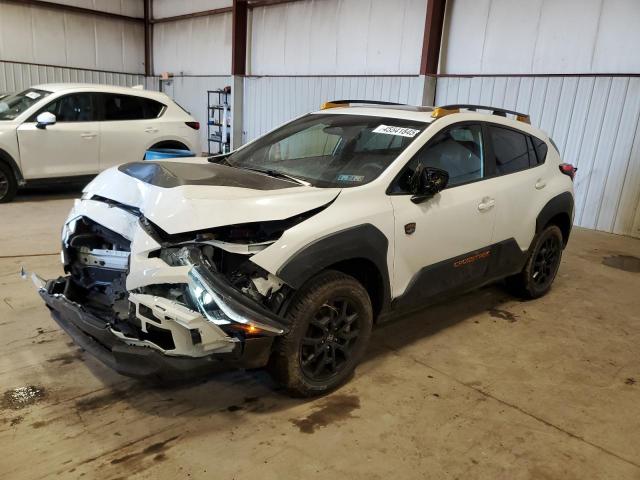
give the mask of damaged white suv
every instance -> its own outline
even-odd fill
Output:
[[[122,374],[141,377],[182,378],[222,368],[267,368],[293,394],[314,396],[334,388],[346,380],[364,354],[374,322],[502,278],[523,295],[534,298],[549,291],[572,227],[574,167],[561,163],[558,152],[544,133],[530,126],[522,114],[491,108],[491,114],[477,112],[488,107],[452,106],[439,108],[380,105],[355,106],[356,101],[338,101],[282,126],[234,152],[210,158],[129,163],[105,171],[87,186],[81,199],[76,201],[63,230],[63,263],[67,276],[47,281],[32,275],[55,320],[85,349]]]

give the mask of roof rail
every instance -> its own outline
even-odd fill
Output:
[[[350,99],[346,100],[334,100],[325,102],[320,106],[321,110],[332,108],[335,108],[352,104],[358,104],[381,105],[392,105],[397,106],[401,105],[406,106],[406,104],[399,103],[375,100],[355,100]]]
[[[530,124],[530,119],[529,114],[522,113],[511,110],[496,107],[468,104],[453,104],[436,108],[431,116],[437,119],[451,113],[457,113],[461,109],[465,109],[473,111],[480,110],[486,110],[491,111],[493,115],[505,117],[507,113],[515,116],[517,120],[525,123]]]

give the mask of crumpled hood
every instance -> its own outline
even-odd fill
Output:
[[[144,216],[170,234],[200,230],[234,224],[285,219],[324,205],[335,199],[340,192],[340,188],[317,188],[275,178],[256,172],[210,163],[204,158],[185,159],[155,162],[138,162],[108,169],[99,175],[85,187],[84,193],[104,197],[140,210]]]

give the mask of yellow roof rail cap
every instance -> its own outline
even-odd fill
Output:
[[[454,109],[447,109],[439,107],[436,107],[433,111],[431,117],[437,119],[453,113],[459,113],[459,109],[458,108]]]
[[[323,110],[333,108],[341,107],[342,106],[346,106],[343,104],[341,104],[329,102],[324,102],[323,104],[322,102],[320,109]]]

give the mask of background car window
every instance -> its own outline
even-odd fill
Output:
[[[104,119],[108,121],[139,120],[156,118],[160,115],[164,108],[162,103],[149,99],[129,95],[111,94],[102,94],[104,109]]]
[[[530,147],[525,134],[504,128],[491,126],[489,127],[496,163],[497,173],[501,175],[520,171],[529,168],[530,164],[529,154],[534,152],[530,151]]]
[[[65,122],[87,122],[96,120],[96,112],[93,94],[89,93],[78,93],[64,96],[53,101],[46,106],[39,113],[48,112],[54,114],[58,123]]]
[[[548,150],[546,142],[535,137],[531,137],[532,142],[535,149],[536,157],[536,164],[544,164]]]
[[[24,91],[16,94],[2,96],[0,103],[0,121],[5,120],[12,120],[35,104],[52,93],[50,92],[37,89],[28,89]]]
[[[454,186],[481,179],[484,175],[484,153],[481,129],[479,125],[465,125],[451,128],[439,133],[431,139],[423,149],[416,154],[401,173],[396,184],[391,188],[391,193],[409,193],[410,180],[420,162],[426,167],[434,167],[447,171],[449,175],[448,186]]]

